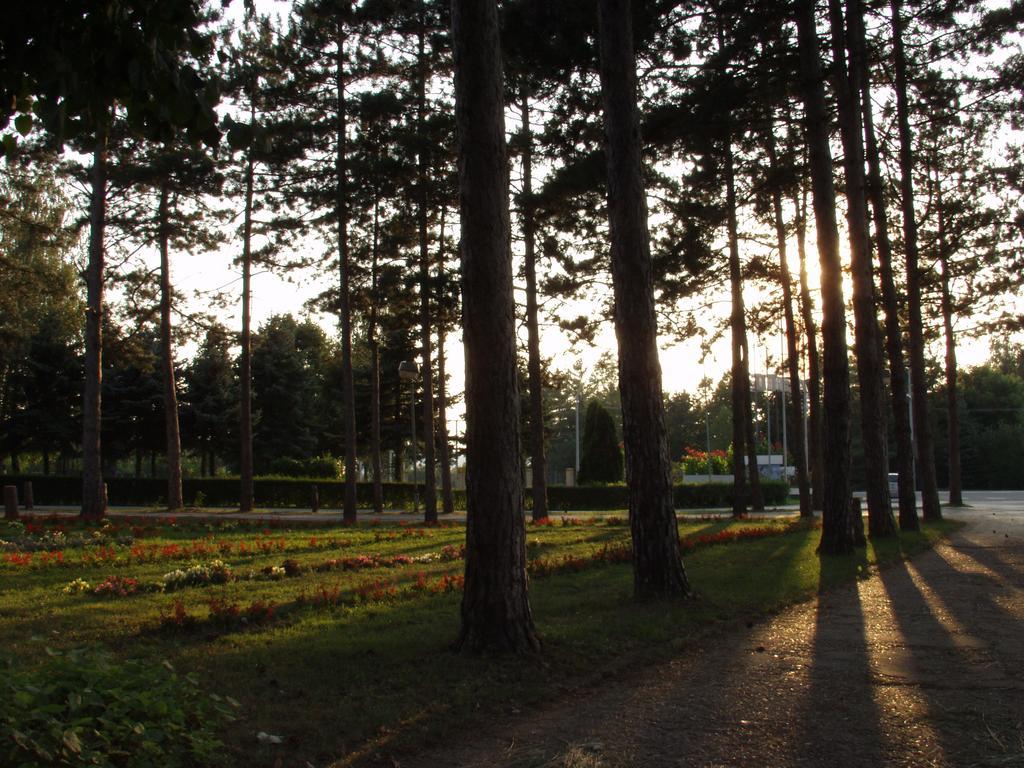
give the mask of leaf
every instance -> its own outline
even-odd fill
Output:
[[[247,148],[252,144],[253,138],[253,132],[250,126],[235,123],[228,131],[227,138],[230,145],[233,149],[243,149]]]
[[[26,136],[31,132],[33,125],[33,120],[31,114],[22,114],[15,118],[14,123],[15,127],[22,136]]]
[[[81,743],[76,733],[72,730],[68,730],[63,732],[62,740],[65,746],[72,752],[76,754],[80,753],[82,749]]]

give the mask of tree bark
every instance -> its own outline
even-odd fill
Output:
[[[855,347],[860,399],[860,416],[870,536],[875,537],[891,535],[896,529],[888,486],[888,454],[881,356],[872,269],[872,252],[868,229],[860,89],[863,52],[858,31],[863,22],[859,0],[846,0],[846,20],[840,0],[829,0],[833,57],[832,74],[838,107],[840,131],[844,153],[847,223],[850,251],[850,265],[855,323]]]
[[[461,629],[454,648],[467,651],[491,649],[524,653],[540,649],[528,600],[520,445],[519,397],[517,376],[515,310],[512,282],[507,158],[504,125],[504,103],[497,0],[452,0],[452,38],[454,61],[460,208],[463,315],[462,319],[466,364],[467,518],[465,583],[461,608]]]
[[[771,191],[774,223],[779,254],[780,280],[783,296],[783,307],[787,348],[787,365],[793,406],[790,410],[790,433],[793,437],[793,450],[799,497],[800,517],[813,517],[806,465],[806,456],[803,429],[803,401],[800,384],[797,333],[793,308],[792,283],[788,262],[786,231],[783,218],[782,195],[780,187],[776,184]],[[770,170],[774,177],[778,167],[774,135],[774,121],[769,119],[766,136]]]
[[[823,502],[824,477],[821,424],[821,376],[816,324],[813,315],[814,307],[810,291],[806,265],[807,261],[806,246],[806,188],[799,197],[795,193],[793,202],[796,212],[796,227],[798,254],[800,266],[800,308],[806,342],[808,389],[807,447],[811,493],[812,510],[821,511]]]
[[[949,257],[946,240],[945,217],[941,183],[936,179],[937,240],[938,258],[941,269],[941,305],[945,342],[945,371],[948,425],[948,480],[949,496],[948,505],[953,506],[964,506],[962,494],[960,444],[960,430],[958,400],[958,373],[954,332]]]
[[[437,426],[438,460],[440,465],[442,510],[443,514],[450,515],[454,513],[454,505],[452,487],[450,444],[447,421],[447,406],[445,356],[446,320],[443,306],[439,302],[437,316],[438,335],[437,356],[437,374],[438,378],[437,395],[438,422]],[[438,254],[438,276],[440,285],[444,285],[445,277],[445,230],[446,206],[442,204],[440,214],[440,230]]]
[[[181,450],[173,352],[169,250],[169,194],[167,183],[162,183],[160,191],[158,218],[158,234],[161,270],[160,281],[160,329],[161,363],[165,424],[167,475],[167,506],[171,511],[183,508]]]
[[[251,316],[252,228],[254,174],[253,151],[249,148],[245,176],[245,193],[243,219],[242,290],[242,318],[240,364],[240,512],[251,512],[254,505],[254,482],[252,416]],[[250,109],[250,120],[254,120],[254,110]]]
[[[336,67],[337,128],[335,165],[336,177],[336,210],[339,265],[339,320],[341,335],[341,351],[343,400],[342,404],[345,445],[345,484],[343,508],[343,521],[347,524],[354,524],[357,519],[356,474],[356,436],[354,382],[352,363],[352,337],[350,295],[350,262],[348,236],[347,146],[346,79],[344,70],[345,54],[345,37],[342,27],[343,22],[338,20]]]
[[[733,339],[733,388],[732,392],[734,415],[734,465],[744,459],[749,505],[755,511],[764,511],[763,493],[760,484],[750,382],[749,350],[745,317],[745,307],[742,292],[742,278],[738,240],[737,205],[731,134],[727,134],[725,164],[728,218],[729,262],[732,307],[730,326]],[[734,497],[733,516],[745,514],[742,506],[737,513],[737,502]],[[735,442],[737,432],[741,438],[739,443]],[[735,497],[742,496],[737,490]]]
[[[733,456],[733,481],[734,485],[732,513],[735,518],[746,515],[748,494],[745,469],[749,467],[746,447],[747,433],[745,429],[749,383],[744,357],[745,315],[742,293],[742,277],[736,233],[735,197],[732,159],[731,140],[726,138],[726,179],[728,222],[728,262],[731,293],[731,306],[730,325],[732,360],[730,389],[731,403],[731,420]]]
[[[741,356],[743,371],[741,378],[744,385],[741,391],[744,400],[743,405],[743,426],[745,439],[747,478],[750,489],[750,508],[755,511],[764,511],[763,493],[761,488],[759,467],[757,460],[757,446],[754,427],[752,396],[750,384],[750,358],[745,321],[740,341],[742,352]]]
[[[548,518],[547,490],[542,381],[539,334],[536,265],[536,225],[532,195],[532,137],[530,125],[529,98],[529,89],[524,84],[520,97],[523,137],[522,171],[523,175],[522,220],[524,243],[524,266],[526,286],[526,322],[528,334],[528,375],[530,395],[531,464],[533,504],[532,516],[535,521]]]
[[[445,340],[446,336],[443,317],[438,326],[437,364],[438,380],[437,404],[438,412],[438,461],[440,465],[442,509],[444,515],[450,515],[454,513],[454,505],[452,483],[450,441],[448,431],[446,413],[447,409],[445,357]]]
[[[908,80],[903,38],[902,0],[890,0],[893,47],[894,79],[897,107],[897,122],[899,138],[900,191],[903,220],[909,336],[909,352],[913,418],[918,464],[918,480],[921,488],[923,516],[925,520],[940,520],[942,516],[938,496],[934,457],[934,445],[929,418],[925,369],[918,245],[918,235],[914,201],[912,136],[909,119]]]
[[[424,478],[423,499],[425,523],[437,523],[436,467],[432,351],[431,281],[428,230],[428,156],[425,124],[426,118],[426,88],[425,21],[422,16],[424,7],[421,3],[421,16],[418,34],[417,127],[421,143],[417,158],[417,216],[419,247],[420,304],[421,378],[423,390],[422,425],[422,437],[424,444]]]
[[[381,453],[380,355],[380,346],[377,337],[378,316],[380,299],[379,290],[379,196],[375,195],[373,210],[373,223],[371,257],[371,305],[367,334],[371,357],[371,465],[373,488],[373,507],[375,516],[383,513],[383,495]]]
[[[869,73],[865,57],[861,61],[862,72],[861,95],[868,166],[868,190],[873,212],[886,331],[885,339],[890,375],[890,397],[896,443],[896,461],[898,477],[898,505],[899,527],[904,531],[919,529],[916,507],[916,495],[914,487],[913,447],[907,397],[907,384],[903,350],[903,340],[899,317],[899,298],[896,290],[892,262],[892,248],[889,233],[880,155],[874,123]],[[863,39],[864,28],[861,24],[859,32]]]
[[[82,446],[82,497],[81,518],[101,519],[106,511],[103,484],[101,440],[102,340],[105,248],[104,244],[107,182],[107,136],[102,132],[96,139],[90,176],[90,235],[86,276],[87,298],[82,416],[83,431]]]
[[[797,0],[795,5],[801,72],[801,87],[805,110],[806,128],[821,276],[823,359],[823,527],[819,550],[823,554],[839,554],[853,551],[856,542],[854,526],[850,510],[850,448],[849,439],[850,403],[845,310],[842,288],[842,266],[840,260],[832,160],[829,145],[822,71],[815,24],[813,0]]]
[[[615,324],[619,357],[619,373],[633,559],[634,595],[640,597],[688,595],[689,587],[680,554],[666,435],[656,324],[645,192],[643,184],[639,116],[636,100],[636,73],[632,37],[631,3],[627,0],[599,0],[600,69],[608,185],[608,204]]]

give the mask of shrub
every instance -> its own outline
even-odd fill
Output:
[[[279,458],[267,465],[265,474],[299,478],[322,478],[335,479],[342,476],[341,464],[337,458],[329,455],[324,455],[303,460],[288,458]]]
[[[623,485],[607,486],[548,486],[549,508],[554,511],[603,510],[624,509],[628,507],[628,489]],[[732,484],[705,483],[701,484],[682,484],[674,486],[674,501],[676,509],[726,508],[731,506],[733,491]],[[784,503],[788,497],[789,487],[784,481],[761,481],[766,504],[775,505]]]
[[[178,675],[167,661],[163,666],[139,661],[114,661],[106,652],[77,650],[63,654],[48,649],[54,659],[41,668],[29,669],[11,659],[0,659],[0,757],[5,765],[32,768],[46,766],[97,766],[104,767],[152,765],[179,767],[213,764],[220,744],[213,735],[216,719],[211,714],[229,715],[225,707],[213,707],[192,677]]]
[[[625,509],[628,505],[627,490],[624,485],[602,486],[548,486],[549,508],[554,511],[599,510]],[[259,504],[267,506],[309,508],[311,479],[279,478],[258,478],[255,482],[256,499]],[[710,508],[731,506],[732,486],[728,484],[685,484],[674,487],[676,508]],[[108,481],[111,504],[146,504],[165,490],[166,482],[159,478],[112,478]],[[234,478],[186,478],[183,482],[185,498],[194,498],[197,491],[201,488],[210,506],[234,506],[238,504],[239,481]],[[81,479],[50,476],[32,478],[36,492],[36,504],[80,504]],[[406,483],[384,483],[385,504],[390,507],[412,508],[413,485]],[[317,480],[316,484],[319,490],[321,506],[327,508],[341,508],[345,483],[341,480]],[[761,480],[767,504],[785,503],[789,490],[784,482]],[[360,507],[372,506],[372,483],[358,483],[357,498]],[[456,507],[465,509],[465,491],[455,491]],[[0,478],[0,485],[20,482],[19,478]]]
[[[595,400],[591,400],[586,411],[580,459],[579,483],[619,483],[623,478],[623,456],[616,433],[614,422],[609,412]]]
[[[312,484],[317,486],[321,508],[340,508],[343,504],[345,482],[341,479],[283,476],[265,476],[254,479],[255,502],[260,506],[310,508]],[[19,476],[0,476],[0,484],[21,485],[25,479],[33,481],[36,505],[77,505],[81,503],[81,479],[77,477],[49,476]],[[183,496],[195,503],[215,507],[238,506],[240,485],[238,477],[195,478],[186,476],[183,480]],[[109,503],[113,505],[150,505],[166,493],[166,480],[162,478],[113,477],[107,479]],[[414,486],[410,483],[383,483],[384,503],[387,508],[411,508],[413,504]],[[373,502],[373,485],[368,483],[357,483],[357,504],[362,507],[371,507]],[[455,490],[452,494],[456,508],[465,509],[465,491]],[[422,482],[418,488],[422,498],[423,489]]]
[[[711,473],[715,475],[726,475],[732,473],[733,465],[732,447],[728,451],[718,450],[712,450],[709,454],[705,451],[690,447],[685,448],[681,463],[684,474],[691,475],[707,474],[708,470],[708,461],[710,455]]]

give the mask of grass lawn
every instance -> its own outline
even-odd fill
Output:
[[[118,659],[140,659],[157,667],[166,660],[179,672],[193,674],[204,693],[233,699],[235,720],[210,720],[224,745],[219,751],[222,764],[302,766],[347,765],[392,744],[424,744],[457,734],[504,713],[512,713],[683,650],[691,640],[721,623],[771,612],[866,571],[874,564],[914,553],[949,531],[950,522],[875,544],[855,556],[820,561],[814,552],[820,532],[785,520],[751,521],[687,520],[680,523],[688,574],[697,595],[686,603],[633,602],[630,564],[621,561],[630,533],[622,517],[527,528],[532,608],[545,649],[541,657],[520,659],[455,656],[447,648],[457,633],[463,528],[394,526],[275,527],[225,521],[112,520],[102,528],[64,522],[62,539],[51,522],[23,528],[0,522],[0,538],[14,543],[0,558],[0,646],[25,670],[50,663],[50,655],[85,646],[106,648]],[[64,591],[77,578],[79,591]],[[94,594],[105,582],[108,596]],[[5,747],[0,729],[0,763]],[[50,551],[28,551],[45,544]]]

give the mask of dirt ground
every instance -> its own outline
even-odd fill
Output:
[[[671,662],[512,720],[425,754],[382,756],[384,765],[406,768],[623,768],[629,766],[723,768],[727,766],[821,766],[826,768],[1024,766],[1024,502],[1001,499],[974,501],[971,510],[947,510],[948,516],[968,524],[947,543],[908,562],[889,566],[863,580],[751,626],[739,626],[708,639]]]

